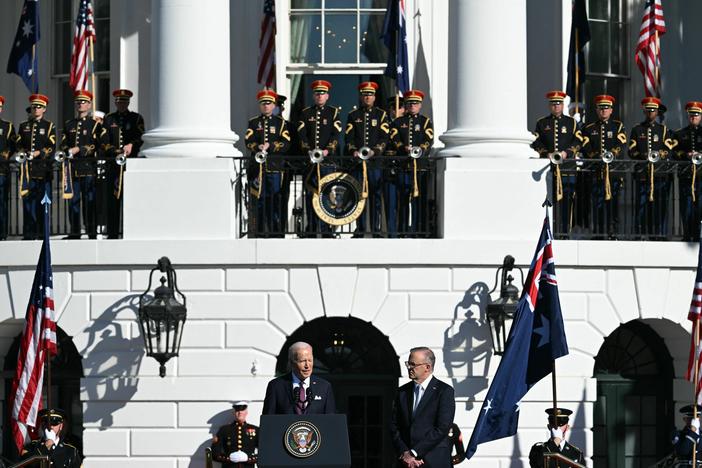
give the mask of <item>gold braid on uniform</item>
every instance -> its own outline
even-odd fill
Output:
[[[363,178],[362,192],[361,196],[363,200],[364,199],[368,198],[368,188],[367,167],[367,160],[362,160]]]
[[[605,191],[605,200],[609,201],[612,197],[610,178],[609,163],[605,163],[604,175],[605,175],[604,187]]]
[[[691,191],[692,201],[696,203],[696,196],[695,192],[696,180],[697,165],[693,164],[692,172],[691,187]]]
[[[563,189],[562,178],[561,174],[560,165],[555,165],[556,171],[556,200],[560,202],[563,198]]]
[[[418,184],[417,163],[417,159],[412,159],[413,165],[413,187],[412,198],[416,198],[420,196]]]
[[[62,180],[62,198],[66,200],[72,199],[74,195],[72,189],[72,167],[71,160],[67,157],[61,162]]]
[[[654,190],[655,186],[654,181],[654,172],[655,170],[653,162],[649,162],[648,167],[649,176],[650,182],[649,195],[648,199],[650,203],[654,201]]]

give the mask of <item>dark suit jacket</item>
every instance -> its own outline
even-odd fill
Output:
[[[410,382],[400,387],[394,402],[391,426],[393,444],[398,458],[407,450],[415,450],[418,458],[423,459],[425,468],[448,468],[452,467],[451,458],[451,446],[448,437],[449,429],[453,421],[455,410],[455,401],[453,388],[447,384],[433,377],[420,402],[414,415],[412,415],[414,382]]]
[[[288,373],[270,381],[267,387],[262,414],[266,415],[275,414],[295,414],[294,407],[293,387],[292,374]],[[310,388],[312,395],[310,402],[306,410],[306,414],[334,414],[336,410],[335,402],[331,384],[325,380],[313,375],[310,378]]]

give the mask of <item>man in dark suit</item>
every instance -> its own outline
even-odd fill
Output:
[[[448,435],[454,417],[455,409],[454,389],[433,376],[435,361],[434,353],[427,347],[418,347],[410,350],[410,356],[405,365],[408,370],[409,377],[412,381],[400,387],[394,402],[391,424],[392,441],[399,460],[398,466],[412,468],[423,466],[427,468],[451,468],[451,446]]]
[[[288,352],[289,365],[292,371],[270,381],[267,387],[262,415],[277,414],[332,414],[336,412],[335,402],[331,384],[325,380],[312,375],[314,364],[312,347],[306,342],[296,342],[289,347]]]

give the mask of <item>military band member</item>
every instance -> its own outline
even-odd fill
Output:
[[[386,210],[389,237],[396,237],[398,230],[408,236],[414,236],[418,232],[428,233],[427,193],[428,187],[428,158],[433,142],[434,135],[433,124],[429,118],[420,114],[424,93],[418,90],[410,90],[405,93],[404,98],[406,113],[392,122],[391,127],[390,138],[398,156],[408,156],[416,151],[421,152],[422,156],[418,159],[405,159],[397,160],[396,164],[399,168],[399,179],[397,183],[392,182],[392,173],[386,186]]]
[[[40,423],[40,438],[29,443],[23,450],[21,456],[21,460],[25,460],[38,455],[43,455],[48,456],[52,468],[77,468],[82,467],[82,459],[76,447],[65,442],[67,430],[66,421],[66,415],[64,411],[56,408],[57,409],[43,409],[39,411],[38,416]]]
[[[0,240],[6,239],[8,234],[8,205],[10,182],[10,159],[14,153],[16,136],[14,127],[12,123],[6,120],[0,119]],[[2,113],[5,100],[4,96],[0,96],[0,113]]]
[[[552,157],[558,160],[574,159],[579,152],[582,144],[582,136],[574,118],[567,116],[563,114],[566,93],[559,90],[553,90],[545,94],[549,104],[550,115],[537,120],[534,132],[536,138],[531,147],[538,153],[541,158],[548,158]],[[561,176],[559,168],[554,165],[556,194],[555,199],[560,203],[556,206],[560,212],[561,223],[558,227],[563,235],[570,231],[572,219],[572,211],[575,193],[575,175]]]
[[[343,129],[339,115],[339,109],[327,105],[332,84],[325,80],[317,80],[312,82],[313,97],[314,105],[302,110],[297,126],[297,130],[302,151],[305,155],[314,150],[321,150],[324,158],[322,162],[318,164],[311,163],[306,176],[306,214],[308,223],[305,232],[310,233],[321,232],[327,236],[332,234],[331,226],[319,220],[312,207],[312,196],[319,188],[319,180],[336,169],[332,156],[337,154],[339,142],[339,135]]]
[[[544,454],[549,453],[558,453],[567,458],[579,464],[584,465],[585,461],[582,451],[568,442],[566,440],[567,433],[570,428],[569,424],[569,417],[573,412],[565,408],[556,408],[554,416],[554,408],[550,408],[545,411],[548,415],[548,427],[551,437],[545,442],[536,444],[532,446],[529,456],[529,463],[531,468],[544,468]],[[567,465],[560,463],[553,462],[548,467],[559,468],[565,468]]]
[[[634,214],[634,227],[639,234],[648,234],[657,237],[667,236],[667,217],[670,182],[667,175],[659,176],[654,176],[655,164],[639,165],[635,179],[637,187],[635,197],[637,205]],[[676,144],[668,131],[667,127],[657,121],[659,108],[661,104],[660,99],[653,97],[645,97],[641,102],[645,118],[643,122],[633,127],[630,135],[629,148],[629,157],[634,160],[646,160],[657,152],[660,159],[667,159],[670,152]]]
[[[285,230],[285,219],[281,209],[282,203],[282,188],[285,166],[283,160],[268,157],[287,154],[291,140],[286,121],[280,116],[273,115],[277,96],[274,91],[265,89],[257,93],[257,98],[261,114],[250,119],[245,137],[245,144],[250,153],[251,159],[248,164],[247,173],[249,183],[251,202],[255,212],[254,235],[265,237],[283,237]],[[265,158],[264,162],[255,162],[256,153],[261,158]]]
[[[116,111],[108,114],[105,118],[103,125],[107,133],[108,143],[106,147],[105,156],[109,159],[106,163],[106,181],[108,186],[107,203],[107,233],[109,239],[117,239],[120,235],[120,219],[123,194],[123,173],[126,168],[124,164],[128,158],[137,157],[143,142],[142,137],[145,131],[144,119],[139,113],[129,110],[130,100],[134,93],[127,89],[115,89],[113,94]]]
[[[387,99],[385,109],[387,109],[389,115],[389,119],[391,122],[398,118],[403,116],[405,112],[404,98],[400,96],[396,96]]]
[[[689,174],[685,171],[680,171],[679,195],[680,211],[682,218],[684,240],[689,241],[698,239],[700,235],[700,225],[702,201],[700,197],[702,193],[697,177],[698,168],[695,164]],[[698,156],[702,151],[702,113],[702,101],[690,101],[685,105],[689,125],[678,130],[674,136],[677,143],[672,157],[677,160],[691,162],[694,155]],[[690,174],[695,173],[695,178]]]
[[[76,118],[67,121],[64,126],[60,148],[66,155],[62,169],[64,180],[64,198],[69,198],[69,210],[70,232],[68,239],[79,239],[81,235],[81,211],[86,232],[90,239],[96,239],[97,234],[96,217],[96,176],[98,151],[107,143],[106,132],[102,126],[89,114],[93,96],[88,90],[78,90],[73,93],[76,109]],[[73,187],[66,187],[70,182]]]
[[[462,435],[460,429],[456,423],[452,423],[448,433],[449,442],[452,448],[452,453],[455,449],[455,454],[451,456],[451,461],[452,465],[456,465],[460,463],[464,460],[466,456],[465,451],[465,447],[463,443]]]
[[[584,127],[582,131],[583,139],[583,145],[582,152],[585,158],[598,160],[610,156],[615,159],[623,157],[627,140],[626,133],[623,123],[611,118],[613,111],[613,106],[616,101],[614,97],[609,95],[597,95],[595,99],[596,112],[598,119]],[[579,199],[591,202],[594,209],[592,213],[593,223],[598,234],[614,237],[618,228],[618,194],[621,184],[621,180],[609,174],[609,164],[602,164],[593,166],[587,186],[587,193],[592,193],[591,197],[584,196]],[[589,206],[582,206],[583,213],[589,213]]]
[[[213,438],[211,447],[214,460],[220,462],[223,467],[242,468],[249,467],[256,464],[258,453],[258,426],[245,422],[248,415],[248,403],[245,401],[240,401],[233,404],[233,411],[235,420],[230,424],[221,427]]]
[[[688,405],[681,408],[679,411],[682,415],[685,426],[679,431],[674,432],[672,442],[678,462],[689,462],[684,466],[690,466],[693,456],[693,452],[696,452],[696,462],[702,461],[702,447],[700,447],[700,420],[699,416],[702,411],[702,406],[697,405],[697,417],[695,417],[694,410],[694,405]],[[699,462],[696,466],[700,466]]]
[[[362,82],[357,88],[361,96],[361,107],[350,112],[347,117],[346,136],[346,153],[354,157],[359,162],[355,164],[354,172],[356,177],[363,185],[363,193],[367,196],[366,210],[357,221],[357,228],[354,237],[363,237],[363,233],[368,230],[376,235],[381,230],[382,176],[381,157],[386,149],[389,138],[389,128],[390,122],[385,111],[375,106],[376,92],[379,86],[376,82]],[[365,164],[360,160],[362,148],[368,148],[371,159]]]
[[[54,124],[43,117],[50,99],[44,95],[40,94],[33,94],[29,97],[31,118],[19,125],[16,148],[18,152],[27,153],[27,161],[20,166],[20,188],[23,199],[23,240],[38,239],[44,228],[43,223],[44,218],[41,203],[45,193],[51,194],[52,162],[56,146],[56,130]]]

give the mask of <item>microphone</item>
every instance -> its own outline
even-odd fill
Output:
[[[294,402],[297,403],[301,402],[300,401],[300,387],[298,386],[293,389]]]
[[[305,406],[307,407],[313,399],[314,398],[314,394],[312,389],[311,387],[307,390],[306,395]]]

